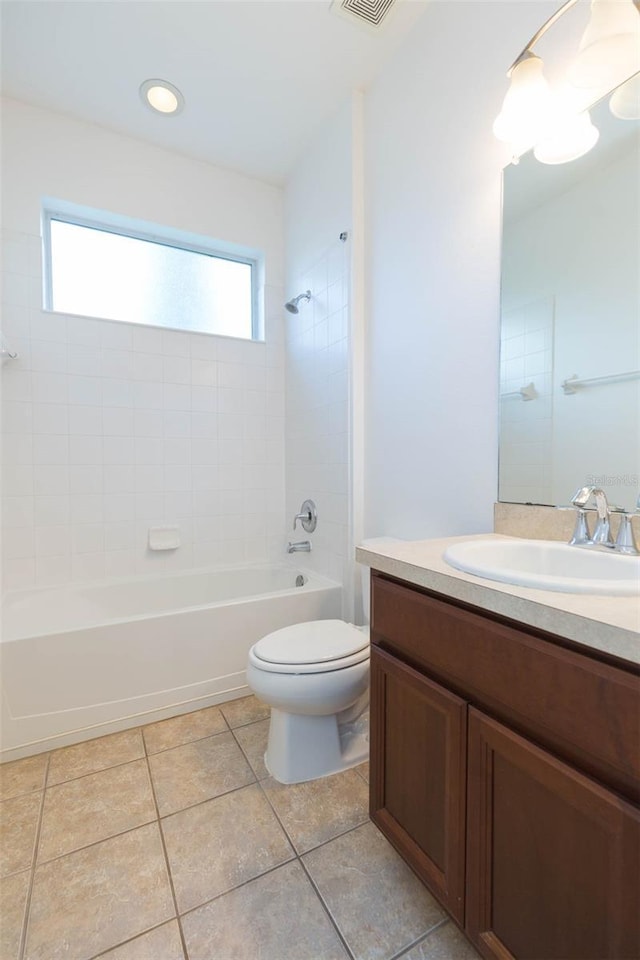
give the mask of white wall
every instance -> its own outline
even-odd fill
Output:
[[[287,384],[286,399],[286,439],[287,449],[286,518],[292,540],[312,540],[313,553],[296,555],[301,564],[345,583],[345,616],[349,614],[353,548],[350,532],[349,490],[350,434],[349,430],[350,308],[350,276],[352,252],[352,127],[354,106],[350,100],[319,134],[294,169],[285,189],[286,283],[287,298],[310,288],[313,299],[295,315],[287,314],[285,325]],[[299,527],[294,537],[290,522],[306,497],[315,500],[318,510],[318,528],[310,537]],[[338,239],[342,230],[350,235],[345,244]]]
[[[506,68],[547,14],[548,3],[442,2],[435,1],[414,29],[411,37],[375,82],[365,101],[366,238],[368,243],[367,340],[366,534],[394,535],[413,539],[491,530],[492,506],[497,494],[497,422],[501,197],[501,175],[506,156],[490,130],[506,90]]]
[[[68,118],[12,101],[3,102],[3,333],[21,357],[3,368],[4,417],[3,538],[5,588],[115,575],[281,556],[284,525],[284,411],[282,190]],[[41,310],[40,208],[43,195],[265,251],[266,344],[48,314]],[[179,524],[184,544],[173,554],[151,554],[146,548],[148,526],[163,523]]]

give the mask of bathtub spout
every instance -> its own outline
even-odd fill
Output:
[[[290,541],[288,542],[287,553],[302,552],[310,552],[312,548],[311,542],[307,540],[307,541],[292,542]]]

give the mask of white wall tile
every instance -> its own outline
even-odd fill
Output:
[[[68,495],[59,495],[55,496],[34,496],[34,518],[36,525],[45,526],[68,523],[70,519],[70,499]]]
[[[129,549],[123,550],[115,550],[105,552],[105,576],[108,578],[122,578],[135,575],[136,571],[136,554],[134,550]]]
[[[69,581],[71,577],[71,559],[70,555],[49,555],[45,556],[37,556],[35,563],[35,581],[37,586],[42,587],[49,587],[65,583]]]
[[[130,494],[135,492],[135,469],[133,465],[119,465],[105,464],[103,470],[103,486],[105,494]]]
[[[145,353],[134,353],[133,358],[133,379],[139,381],[162,381],[163,377],[163,362],[164,358],[160,355],[149,354]]]
[[[71,499],[71,519],[73,523],[101,523],[104,517],[103,504],[103,496],[95,494],[76,494]]]
[[[97,494],[102,493],[104,484],[104,477],[105,473],[101,465],[69,465],[69,491],[72,496],[75,494]]]
[[[65,373],[69,372],[67,344],[40,340],[31,340],[30,349],[30,361],[31,369],[38,372],[57,373]]]
[[[59,434],[66,435],[70,433],[69,410],[68,406],[64,404],[53,404],[35,403],[33,406],[33,430],[34,434]]]
[[[83,582],[103,579],[105,575],[105,553],[99,553],[74,554],[72,557],[72,577],[74,581]]]
[[[3,495],[11,497],[13,496],[30,495],[34,492],[34,469],[31,464],[20,464],[5,462],[2,469],[2,485]]]
[[[102,376],[119,380],[132,378],[134,365],[133,360],[134,354],[129,351],[110,349],[104,349],[102,353]]]
[[[68,401],[73,404],[88,405],[100,405],[102,402],[102,381],[98,378],[87,376],[74,376],[68,377]],[[57,401],[52,399],[48,402],[65,402],[66,398]],[[34,385],[38,383],[37,379]],[[46,400],[49,398],[42,398]]]
[[[40,372],[38,376],[33,378],[32,387],[32,394],[34,402],[49,403],[66,403],[68,398],[71,399],[71,389],[72,381],[79,378],[68,378],[65,374],[55,373],[48,373]]]
[[[129,324],[116,322],[101,322],[99,328],[99,340],[100,344],[105,351],[113,350],[122,351],[131,351],[133,347],[133,329]]]
[[[69,462],[69,439],[67,435],[62,436],[54,435],[35,435],[33,439],[33,458],[34,464],[64,464]]]
[[[102,380],[102,393],[104,408],[122,407],[127,408],[134,406],[134,396],[135,386],[127,380],[107,377]]]
[[[69,374],[88,377],[100,377],[102,374],[102,351],[96,347],[74,344],[70,344],[68,348],[67,363],[67,371]]]
[[[3,529],[10,528],[22,528],[34,526],[34,501],[32,496],[6,496],[3,498],[2,511],[2,525]]]
[[[35,553],[36,557],[48,557],[62,555],[67,555],[71,549],[71,529],[67,524],[62,525],[44,526],[35,528]]]
[[[74,524],[72,528],[71,547],[72,552],[81,554],[90,553],[103,552],[105,548],[105,533],[103,524]]]
[[[121,437],[105,437],[102,442],[102,456],[104,464],[131,464],[134,462],[135,450],[135,446],[133,438]]]
[[[40,240],[26,235],[11,247],[14,280],[9,283],[9,305],[5,306],[5,333],[13,332],[20,354],[20,363],[3,371],[3,522],[4,584],[8,588],[89,580],[267,558],[284,523],[284,379],[281,310],[270,320],[271,355],[265,344],[148,328],[47,312],[39,308]],[[183,545],[169,557],[156,554],[147,549],[149,525],[178,524]]]
[[[3,560],[3,585],[7,590],[18,589],[24,589],[33,586],[35,582],[36,568],[35,558],[32,556],[27,558],[15,558]]]
[[[191,416],[189,410],[166,410],[164,414],[164,434],[165,438],[186,438],[191,437]]]
[[[38,465],[33,467],[32,478],[33,493],[37,496],[46,496],[69,495],[69,469],[68,465]]]
[[[18,465],[32,464],[33,460],[33,439],[30,433],[25,435],[9,433],[2,434],[2,454],[5,464]]]

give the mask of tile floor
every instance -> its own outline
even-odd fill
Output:
[[[0,960],[342,960],[474,960],[478,956],[368,818],[367,765],[308,784],[284,786],[269,778],[263,762],[268,726],[267,708],[251,697],[0,766]]]

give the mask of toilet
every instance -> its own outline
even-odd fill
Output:
[[[368,758],[369,648],[369,628],[356,626],[341,620],[317,620],[290,625],[264,636],[248,652],[247,683],[257,697],[272,708],[265,763],[270,774],[280,783],[297,783],[329,775],[354,766]],[[363,602],[366,621],[369,613],[369,569],[362,566]],[[363,545],[397,542],[390,537],[365,541]]]

